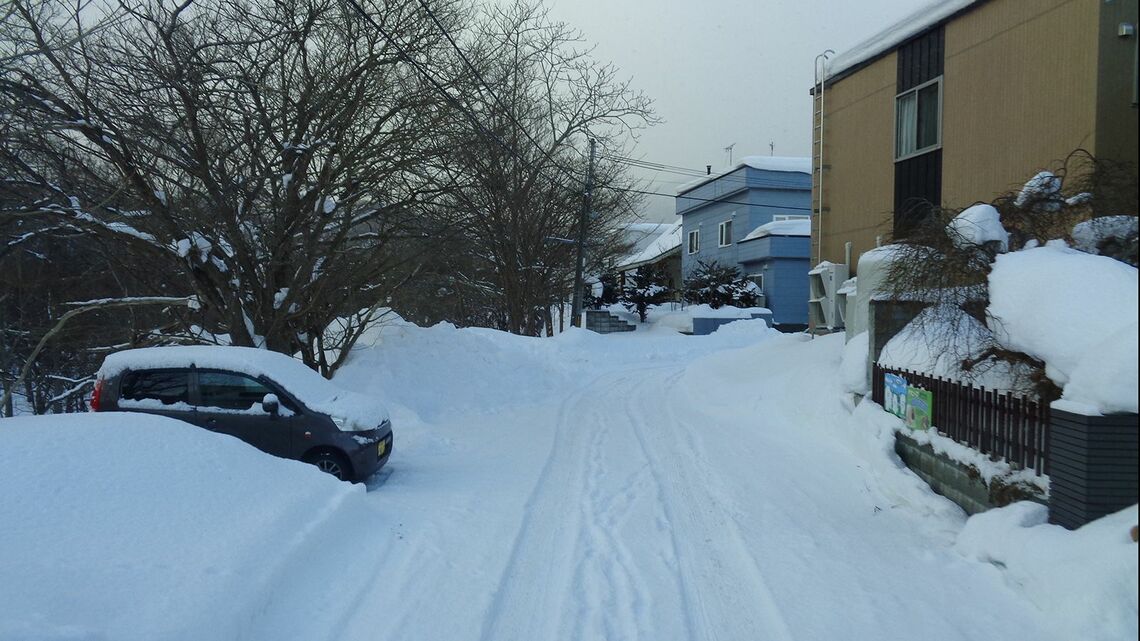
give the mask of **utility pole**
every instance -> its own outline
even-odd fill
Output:
[[[732,166],[732,155],[733,149],[737,143],[734,142],[724,148],[727,153],[728,157],[728,165],[730,169]]]
[[[582,327],[583,300],[582,294],[584,275],[585,248],[587,224],[592,204],[593,174],[596,141],[592,137],[589,141],[590,149],[589,162],[579,223],[575,276],[572,303],[572,326]]]

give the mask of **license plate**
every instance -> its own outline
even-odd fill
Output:
[[[382,440],[378,445],[378,456],[382,457],[385,453],[387,448],[387,440]]]

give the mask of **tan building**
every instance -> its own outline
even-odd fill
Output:
[[[850,51],[817,65],[817,83],[813,89],[813,261],[850,262],[852,272],[862,253],[876,246],[876,241],[904,235],[908,223],[928,212],[931,205],[959,208],[1017,188],[1040,169],[1056,168],[1073,151],[1081,148],[1100,158],[1137,162],[1137,0],[944,0],[916,13]]]

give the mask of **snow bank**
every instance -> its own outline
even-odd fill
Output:
[[[364,497],[363,487],[340,482],[306,464],[269,456],[238,440],[163,417],[124,413],[108,413],[0,419],[0,452],[5,453],[0,478],[5,497],[0,506],[0,639],[7,641],[87,640],[152,641],[191,639],[202,641],[248,638],[251,616],[263,607],[272,589],[301,554],[305,565],[318,561],[335,566],[363,556],[357,549],[327,550],[312,557],[324,545],[338,545],[335,525],[349,506]]]
[[[966,557],[995,564],[1010,586],[1023,593],[1060,629],[1068,632],[1069,638],[1096,641],[1136,639],[1138,635],[1137,545],[1130,538],[1129,529],[1137,524],[1138,508],[1134,506],[1098,520],[1072,532],[1047,523],[1047,507],[1026,501],[970,517],[958,538],[956,549]]]
[[[956,306],[938,305],[926,308],[883,347],[878,361],[883,367],[921,372],[955,381],[967,382],[993,390],[1018,391],[1028,379],[1029,368],[1000,361],[983,362],[968,372],[961,368],[962,359],[974,359],[993,342],[993,335],[988,327]]]
[[[662,307],[651,309],[650,316],[657,325],[674,329],[679,332],[689,333],[693,331],[693,318],[744,319],[752,319],[754,314],[770,316],[771,312],[769,309],[760,307],[742,308],[727,305],[715,309],[706,304],[688,306],[682,309],[665,311]]]
[[[126,350],[108,355],[99,371],[99,377],[111,377],[130,369],[194,366],[240,372],[256,378],[263,376],[281,385],[312,410],[345,420],[345,430],[358,431],[374,429],[389,417],[388,410],[379,399],[353,393],[328,381],[299,361],[286,355],[261,349],[226,346],[177,346]]]
[[[870,383],[868,376],[869,332],[863,331],[847,341],[844,347],[840,368],[841,384],[844,392],[866,395],[870,392]]]
[[[1073,370],[1061,398],[1072,403],[1090,406],[1100,413],[1130,412],[1135,414],[1138,410],[1137,391],[1140,386],[1138,378],[1138,334],[1140,328],[1135,322],[1105,337],[1086,352]]]
[[[1009,235],[1001,224],[999,212],[993,206],[986,204],[977,204],[962,211],[947,224],[947,231],[953,243],[959,248],[982,247],[990,243],[996,243],[1002,253],[1008,251],[1008,243]]]
[[[1137,411],[1137,351],[1126,346],[1135,345],[1137,321],[1137,269],[1113,259],[1051,245],[998,256],[989,277],[991,326],[999,343],[1009,348],[1027,353],[1045,362],[1047,375],[1065,389],[1065,400],[1090,405],[1104,411]],[[1067,386],[1075,374],[1078,378],[1072,389]],[[1109,337],[1116,337],[1117,343],[1110,342]]]

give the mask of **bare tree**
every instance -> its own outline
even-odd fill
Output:
[[[327,361],[325,340],[333,335],[351,345],[363,324],[325,332],[338,319],[365,319],[408,274],[407,255],[390,248],[418,228],[411,224],[425,195],[437,190],[426,168],[440,151],[433,128],[448,117],[437,92],[406,62],[430,57],[441,46],[439,33],[413,2],[360,3],[385,34],[341,0],[186,0],[177,3],[158,0],[71,8],[46,0],[12,0],[3,18],[5,48],[0,58],[0,100],[6,139],[0,147],[0,217],[23,224],[6,242],[46,230],[92,233],[115,249],[109,254],[139,275],[151,295],[196,295],[204,307],[192,320],[226,335],[232,343],[302,354],[306,362],[331,375],[348,350]],[[453,6],[439,3],[434,12],[450,25],[458,14]]]
[[[462,231],[460,252],[453,256],[444,289],[475,310],[473,315],[510,332],[533,335],[553,326],[550,310],[566,301],[571,294],[575,245],[567,241],[576,239],[587,168],[584,150],[588,137],[613,147],[638,129],[655,121],[649,99],[619,79],[614,67],[594,60],[579,35],[564,24],[550,22],[542,7],[522,0],[511,4],[489,6],[469,33],[467,52],[457,64],[469,66],[471,83],[464,94],[478,120],[475,127],[457,127],[455,150],[441,170],[452,189],[441,202]],[[588,221],[589,258],[596,271],[619,248],[616,223],[631,213],[636,201],[619,166],[602,162],[595,167],[594,206]]]

